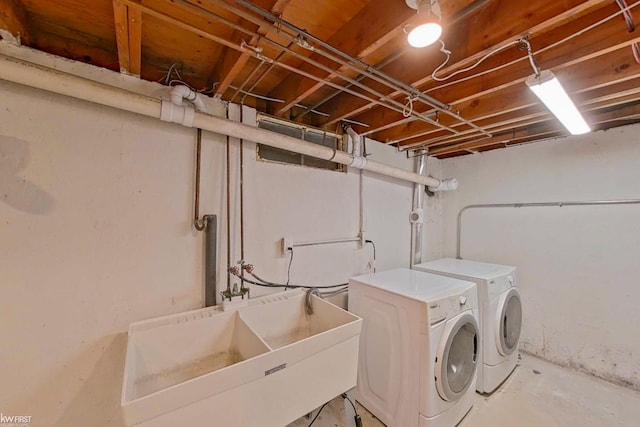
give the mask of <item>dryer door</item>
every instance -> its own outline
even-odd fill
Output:
[[[476,373],[478,350],[478,341],[479,335],[477,322],[471,313],[466,313],[461,315],[456,319],[449,322],[445,328],[436,361],[436,385],[441,398],[448,401],[456,401],[465,393],[472,383]]]
[[[520,336],[522,323],[522,305],[519,293],[516,288],[512,288],[500,297],[500,304],[497,306],[502,308],[498,313],[499,316],[497,324],[498,326],[496,331],[498,335],[497,344],[498,349],[502,356],[509,356],[517,348]]]

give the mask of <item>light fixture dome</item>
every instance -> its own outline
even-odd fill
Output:
[[[407,5],[411,8],[416,9],[418,14],[421,18],[422,23],[414,27],[409,33],[407,38],[409,44],[413,47],[420,48],[428,46],[436,42],[440,37],[442,33],[442,27],[439,22],[441,15],[440,7],[438,0],[405,0]]]
[[[442,27],[437,22],[429,22],[424,24],[417,26],[410,31],[407,38],[409,43],[412,47],[420,48],[428,46],[436,42],[440,37],[442,33]]]

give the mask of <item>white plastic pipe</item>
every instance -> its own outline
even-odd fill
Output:
[[[455,178],[451,178],[451,179],[440,180],[440,184],[437,186],[429,186],[429,190],[433,192],[448,191],[452,191],[457,190],[458,186],[458,182]]]
[[[207,112],[204,102],[201,95],[188,87],[184,85],[177,85],[172,88],[170,95],[171,102],[179,106],[183,105],[182,103],[183,99],[192,102],[198,112]]]
[[[352,149],[351,154],[354,156],[361,156],[362,152],[362,136],[356,133],[351,126],[350,126],[346,128],[346,130],[347,134],[351,137],[352,143]]]
[[[152,98],[100,83],[54,70],[6,56],[0,54],[0,79],[99,104],[159,119],[161,115],[161,100]],[[191,126],[216,133],[250,141],[346,165],[354,164],[354,156],[347,153],[269,131],[195,111]],[[434,187],[441,185],[439,180],[369,160],[363,167],[365,170],[406,181]],[[189,116],[188,112],[173,111],[172,116],[182,118]],[[176,110],[187,106],[174,106]]]

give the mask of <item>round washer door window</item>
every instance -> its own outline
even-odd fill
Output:
[[[437,388],[442,398],[449,401],[455,401],[468,389],[472,382],[476,372],[478,345],[478,327],[474,317],[470,314],[466,314],[459,319],[450,330],[444,349],[439,355],[436,379]]]
[[[499,350],[502,355],[507,356],[511,354],[517,348],[521,332],[522,322],[522,303],[517,289],[513,288],[508,291],[503,300],[502,310],[499,320]]]

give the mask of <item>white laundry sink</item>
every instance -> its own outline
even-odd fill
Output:
[[[294,290],[251,300],[248,306],[228,311],[213,307],[130,324],[122,394],[122,406],[126,426],[241,426],[282,427],[356,385],[359,338],[362,319],[315,296],[311,300],[314,314],[305,313],[305,292]]]

